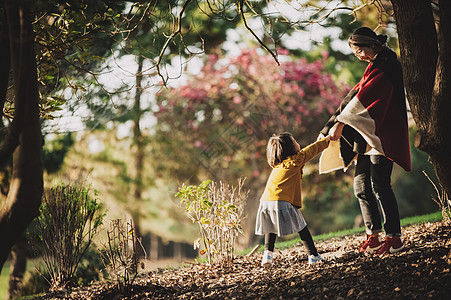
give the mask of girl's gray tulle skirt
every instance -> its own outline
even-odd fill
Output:
[[[269,233],[274,233],[280,236],[288,235],[299,232],[307,226],[307,224],[302,214],[297,208],[287,201],[260,201],[259,209],[257,213],[255,235],[263,235]]]

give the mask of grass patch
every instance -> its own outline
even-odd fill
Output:
[[[10,262],[11,261],[7,260],[4,265],[0,275],[0,299],[8,299],[9,278],[10,265]]]
[[[443,216],[441,211],[438,211],[433,213],[425,215],[409,217],[407,218],[401,219],[401,226],[405,226],[415,224],[419,224],[431,222],[432,223],[434,222],[438,222],[443,220]]]
[[[430,222],[438,222],[443,220],[441,210],[433,213],[425,215],[410,217],[405,218],[401,219],[401,226],[405,226],[415,224],[420,224]],[[339,237],[356,234],[361,234],[365,232],[364,226],[363,227],[355,228],[322,234],[314,236],[312,240],[324,240],[336,237]],[[300,243],[300,239],[296,234],[296,237],[292,239],[284,241],[276,242],[275,249],[281,250],[285,249],[290,248]],[[245,255],[251,251],[253,247],[243,251],[237,254],[241,255]],[[263,251],[263,248],[259,249],[259,253]]]
[[[10,272],[10,268],[11,260],[7,260],[5,263],[0,275],[0,300],[8,299],[9,280]],[[26,268],[26,272],[32,271],[36,270],[36,266],[38,263],[41,267],[41,270],[44,266],[43,262],[40,258],[35,259],[29,258],[27,260]],[[27,296],[17,297],[13,299],[17,300],[20,300],[35,299],[37,296],[44,295],[44,293],[40,294],[38,294]]]

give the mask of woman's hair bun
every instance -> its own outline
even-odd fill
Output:
[[[355,31],[353,35],[357,35],[364,36],[371,38],[377,41],[382,45],[386,43],[387,39],[387,35],[378,35],[371,29],[367,27],[360,27]]]
[[[355,29],[354,35],[360,35],[370,37],[376,39],[377,37],[376,33],[374,31],[367,27],[361,27],[356,30]]]
[[[377,35],[377,39],[381,44],[385,44],[387,40],[387,35],[384,35],[380,34],[382,35]]]

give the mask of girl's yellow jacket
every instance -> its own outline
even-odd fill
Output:
[[[302,176],[302,169],[304,165],[328,147],[328,143],[324,138],[300,150],[297,154],[289,157],[279,164],[274,167],[269,177],[263,194],[260,201],[287,201],[299,208],[302,206],[301,184]]]

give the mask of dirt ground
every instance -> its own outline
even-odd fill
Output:
[[[128,297],[119,293],[111,284],[97,283],[89,287],[74,290],[70,293],[64,292],[45,295],[36,299],[451,299],[451,225],[441,222],[408,226],[403,228],[403,236],[406,246],[405,251],[387,256],[380,257],[355,252],[364,236],[349,236],[320,241],[315,244],[326,260],[311,267],[307,263],[307,255],[301,245],[281,251],[276,251],[275,262],[271,268],[265,269],[260,266],[261,254],[250,257],[242,257],[225,266],[217,265],[209,266],[196,264],[171,270],[158,270],[140,276],[132,287]]]

